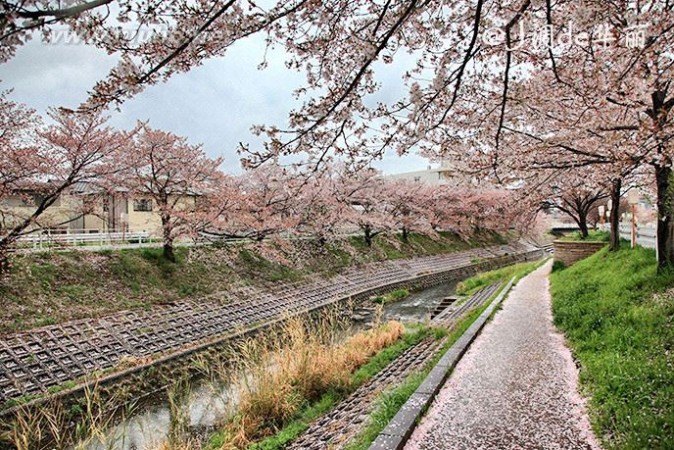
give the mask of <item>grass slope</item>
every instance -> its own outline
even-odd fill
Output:
[[[498,281],[503,282],[508,281],[515,276],[515,283],[530,273],[541,265],[542,261],[533,261],[529,262],[519,263],[494,270],[480,273],[461,282],[457,286],[456,293],[460,295],[471,295],[484,288]]]
[[[556,270],[551,277],[555,324],[564,331],[581,368],[580,379],[583,392],[591,397],[590,416],[595,429],[608,449],[674,449],[674,290],[666,291],[674,285],[674,272],[657,274],[654,251],[641,248],[632,251],[626,248],[612,254],[605,249],[567,269]]]
[[[195,299],[225,291],[231,283],[257,283],[299,280],[307,274],[319,272],[329,276],[350,265],[383,260],[461,251],[472,247],[500,243],[504,240],[497,236],[484,236],[468,243],[451,234],[444,234],[434,239],[419,235],[411,235],[408,243],[401,242],[399,237],[378,236],[373,247],[367,247],[358,236],[346,242],[318,248],[305,241],[296,243],[300,248],[278,249],[279,256],[287,261],[283,264],[264,259],[255,246],[244,246],[176,248],[177,264],[170,263],[161,256],[161,249],[154,248],[95,252],[76,251],[19,255],[14,258],[12,272],[0,280],[0,334],[76,319],[95,317],[126,309],[141,309],[156,304],[185,299]]]

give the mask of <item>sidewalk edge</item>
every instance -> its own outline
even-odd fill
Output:
[[[487,322],[492,314],[507,296],[514,283],[514,276],[497,296],[475,321],[445,353],[438,362],[431,370],[422,383],[383,430],[369,448],[369,450],[401,450],[409,439],[419,420],[431,404],[433,400],[453,370]]]

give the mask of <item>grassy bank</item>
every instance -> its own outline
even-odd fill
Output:
[[[587,237],[583,238],[579,232],[575,232],[567,234],[561,237],[560,240],[569,241],[587,241],[610,242],[610,232],[602,230],[590,230]]]
[[[334,390],[329,391],[322,396],[320,400],[313,404],[306,405],[297,417],[272,436],[249,446],[249,450],[281,450],[305,431],[313,421],[331,410],[350,393],[368,381],[405,351],[433,333],[436,338],[441,338],[443,334],[438,334],[439,330],[432,330],[424,326],[408,329],[401,339],[394,344],[389,346],[378,353],[356,371],[351,374],[347,390],[339,392]],[[223,446],[212,446],[213,440],[209,449],[221,448]],[[216,443],[220,435],[215,435]]]
[[[480,273],[461,282],[457,286],[456,293],[460,295],[471,295],[480,290],[496,282],[506,282],[515,276],[515,283],[541,265],[542,261],[532,261],[523,263],[515,264],[491,271]]]
[[[583,392],[590,397],[590,416],[595,430],[608,449],[674,449],[674,289],[674,272],[657,274],[654,250],[639,248],[634,250],[624,249],[612,254],[605,249],[569,268],[555,271],[551,277],[555,323],[565,334],[580,365],[580,381]]]
[[[0,333],[9,332],[62,322],[68,320],[95,317],[126,309],[143,309],[155,304],[213,295],[223,291],[232,283],[254,283],[296,281],[308,274],[319,272],[329,276],[350,265],[392,259],[445,253],[503,242],[499,236],[482,236],[468,243],[453,235],[446,234],[433,238],[412,234],[407,242],[402,242],[398,236],[378,236],[372,247],[367,247],[359,236],[340,243],[319,247],[308,241],[298,241],[281,248],[268,243],[263,249],[252,245],[182,248],[176,249],[178,263],[170,263],[163,258],[158,248],[92,252],[76,251],[19,255],[14,258],[11,274],[0,279]]]

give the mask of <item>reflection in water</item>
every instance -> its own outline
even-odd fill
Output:
[[[167,441],[172,426],[179,420],[180,412],[176,413],[176,406],[172,408],[164,396],[140,409],[137,413],[108,430],[103,437],[76,447],[77,450],[154,450]],[[206,435],[213,430],[216,425],[223,422],[233,411],[237,403],[237,396],[231,385],[216,384],[202,380],[191,387],[185,407],[181,404],[177,408],[188,414],[190,431],[197,435],[202,433]],[[387,304],[384,308],[382,321],[396,320],[402,322],[420,322],[428,320],[431,312],[444,298],[453,294],[457,283],[451,282],[413,293],[406,298],[398,302]],[[361,323],[371,321],[374,315],[373,308],[359,310],[358,318]],[[356,324],[354,331],[362,328]]]
[[[156,448],[167,441],[172,424],[172,409],[165,398],[160,398],[141,409],[138,413],[109,429],[103,438],[75,447],[79,450],[151,450]],[[216,386],[210,382],[201,382],[192,388],[186,406],[189,419],[189,428],[196,433],[212,430],[215,426],[226,418],[231,410],[234,398],[228,386]]]

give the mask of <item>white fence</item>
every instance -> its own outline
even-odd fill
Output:
[[[107,233],[93,232],[85,232],[88,230],[74,230],[74,232],[60,233],[53,233],[48,230],[41,230],[22,236],[18,240],[19,247],[45,248],[69,246],[80,246],[97,245],[99,246],[126,243],[142,244],[150,241],[150,234],[144,231],[112,232]]]
[[[637,225],[636,237],[637,244],[649,248],[655,248],[657,239],[657,231],[654,225]],[[629,241],[631,241],[631,223],[627,222],[621,222],[619,226],[620,233],[620,237]],[[556,223],[552,228],[556,227],[559,228],[573,228],[575,224],[566,224]],[[607,222],[602,225],[598,225],[598,228],[609,232],[610,226]]]
[[[655,248],[657,237],[657,229],[653,226],[639,226],[638,224],[636,231],[636,240],[639,245],[650,248]],[[632,228],[630,223],[620,223],[620,237],[629,241],[631,241]],[[608,230],[609,228],[608,224],[606,224],[604,229]]]

